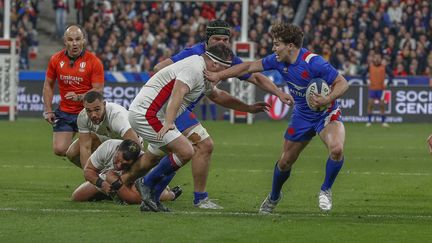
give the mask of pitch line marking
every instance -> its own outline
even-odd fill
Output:
[[[352,217],[359,218],[371,218],[394,219],[432,219],[432,215],[408,215],[390,214],[386,215],[372,214],[355,214],[351,215],[345,214],[337,214],[313,213],[298,213],[276,214],[263,215],[258,213],[240,212],[235,212],[209,211],[205,212],[193,211],[175,211],[165,214],[195,215],[202,216],[235,216],[258,217],[281,217],[285,218],[296,217],[332,217],[336,218],[341,217],[348,218]],[[33,212],[56,213],[118,213],[118,210],[94,209],[66,209],[44,208],[40,209],[20,208],[0,208],[0,212],[18,212],[22,211],[27,212]]]

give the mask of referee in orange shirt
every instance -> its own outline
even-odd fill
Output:
[[[43,87],[44,109],[43,115],[45,120],[53,126],[53,150],[56,155],[61,156],[65,156],[73,140],[75,134],[78,130],[76,121],[79,113],[83,108],[82,99],[85,94],[90,91],[94,91],[103,92],[104,82],[104,72],[102,63],[95,55],[85,50],[86,41],[86,32],[80,25],[71,25],[66,30],[64,34],[64,40],[65,48],[52,56],[49,62]],[[60,106],[54,111],[52,108],[52,102],[54,94],[54,88],[56,79],[58,82],[58,86],[60,94]]]
[[[368,104],[367,109],[368,117],[368,121],[366,124],[367,128],[372,125],[372,113],[375,100],[379,101],[380,108],[381,122],[383,127],[390,127],[386,121],[385,110],[384,95],[384,91],[386,87],[385,81],[386,73],[389,77],[388,85],[392,80],[392,74],[391,70],[382,60],[382,54],[377,50],[373,55],[373,60],[364,74],[365,77],[368,72],[370,81],[368,86],[369,92]],[[366,78],[363,79],[366,81]]]

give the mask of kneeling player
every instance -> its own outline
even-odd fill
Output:
[[[80,185],[72,194],[72,201],[91,201],[103,198],[112,197],[128,204],[138,204],[142,201],[137,189],[133,186],[128,186],[124,185],[119,178],[120,175],[128,170],[139,158],[143,153],[137,143],[128,139],[124,140],[110,139],[100,145],[90,157],[87,162],[84,169],[84,176],[87,181]],[[182,192],[180,188],[175,187],[170,190],[163,188],[159,188],[162,192],[160,199],[162,201],[175,200]]]

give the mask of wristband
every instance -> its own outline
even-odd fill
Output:
[[[122,186],[123,185],[123,181],[122,183],[121,178],[119,178],[111,184],[111,189],[115,191],[119,190]]]
[[[48,114],[51,114],[55,112],[51,111],[46,111],[42,113],[44,114],[43,115],[44,119],[46,119]]]
[[[96,181],[95,186],[99,188],[102,188],[102,185],[104,181],[102,178],[98,177],[98,179]]]

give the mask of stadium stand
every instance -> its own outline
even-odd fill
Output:
[[[36,57],[38,50],[38,39],[37,37],[38,33],[36,29],[38,20],[38,13],[39,13],[37,0],[15,0],[11,2],[11,21],[10,36],[19,40],[20,45],[20,49],[19,68],[23,70],[29,69],[29,59],[37,58]],[[4,9],[4,0],[0,0],[0,15],[1,23],[3,23]],[[3,34],[3,29],[4,25],[0,24],[0,33]]]
[[[301,25],[305,32],[305,47],[325,57],[342,73],[348,75],[357,75],[363,72],[370,60],[369,56],[375,51],[381,51],[387,61],[396,72],[398,65],[402,64],[399,73],[410,75],[430,75],[432,66],[431,42],[432,34],[431,4],[428,0],[420,1],[410,0],[406,1],[340,0],[341,1],[330,0],[322,1],[311,1]],[[120,70],[149,72],[156,63],[186,47],[203,40],[205,24],[210,20],[217,18],[224,19],[233,26],[233,39],[239,39],[240,31],[241,5],[237,3],[201,3],[113,1],[89,1],[91,11],[84,15],[85,27],[90,35],[89,49],[96,52],[103,62],[106,70],[116,71]],[[271,53],[272,44],[268,31],[272,21],[279,20],[293,22],[300,1],[284,0],[250,0],[249,27],[248,38],[257,43],[257,59]]]

